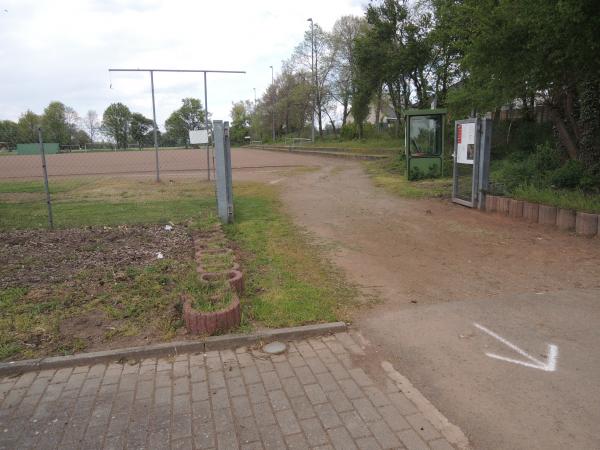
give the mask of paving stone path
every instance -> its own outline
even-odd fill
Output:
[[[31,372],[2,379],[0,385],[0,448],[5,449],[236,449],[389,449],[394,448],[447,450],[453,448],[388,377],[367,375],[364,351],[349,333],[289,343],[288,353],[271,357],[257,349],[244,348],[199,354],[184,354],[174,357]]]

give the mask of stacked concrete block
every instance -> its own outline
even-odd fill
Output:
[[[555,226],[557,218],[557,208],[553,206],[543,205],[539,205],[538,223],[542,225],[548,225]]]
[[[560,230],[565,231],[571,231],[575,230],[575,224],[576,214],[574,210],[558,208],[557,211],[556,225]]]
[[[191,334],[210,335],[228,330],[239,326],[241,321],[241,307],[238,295],[242,294],[244,288],[243,277],[243,272],[239,270],[239,264],[234,261],[231,267],[219,272],[207,272],[202,264],[202,254],[215,254],[230,255],[234,252],[228,248],[208,248],[202,238],[194,237],[195,257],[198,275],[201,281],[205,283],[211,283],[221,279],[227,280],[231,289],[231,303],[224,308],[216,311],[198,311],[193,306],[193,299],[187,294],[183,299],[183,316],[186,327]],[[214,241],[217,242],[224,239],[221,229],[213,232]]]
[[[510,199],[506,197],[498,197],[497,200],[496,208],[496,212],[497,212],[502,215],[508,215],[509,209],[509,201]]]
[[[494,212],[496,211],[497,201],[498,197],[493,195],[486,195],[485,202],[485,210],[488,212]]]
[[[539,215],[539,205],[536,203],[524,202],[523,207],[523,218],[527,221],[531,223],[537,223]]]
[[[554,226],[563,231],[574,231],[579,235],[589,237],[600,236],[600,215],[596,214],[581,212],[569,209],[523,201],[500,196],[486,195],[485,211],[490,212],[496,212],[502,215],[507,215],[512,218],[519,219],[523,219],[530,223],[537,223],[548,226]]]
[[[599,217],[597,214],[593,214],[582,212],[577,212],[576,217],[576,233],[580,235],[588,237],[592,237],[596,235],[600,235],[599,222]]]
[[[523,216],[524,202],[519,200],[511,199],[509,201],[509,216],[512,218],[522,218]]]

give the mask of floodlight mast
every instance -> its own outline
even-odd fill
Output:
[[[156,162],[156,181],[160,182],[159,167],[157,128],[155,105],[154,83],[153,72],[159,72],[186,73],[203,73],[204,77],[205,116],[205,124],[207,135],[209,126],[207,100],[207,73],[245,74],[245,71],[214,70],[194,69],[127,69],[118,68],[114,69],[107,69],[111,72],[149,72],[151,80],[152,106],[153,110],[154,142]],[[210,154],[209,150],[210,142],[207,142],[207,179],[210,180]]]

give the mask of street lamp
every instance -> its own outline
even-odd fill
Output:
[[[313,85],[313,103],[312,107],[311,128],[311,140],[314,145],[314,137],[315,132],[314,128],[315,100],[316,86],[315,86],[314,49],[314,25],[312,17],[307,19],[311,24],[311,82]]]
[[[275,99],[274,92],[272,94],[272,136],[273,144],[275,141]],[[272,72],[272,89],[274,90],[274,69],[272,65],[268,67],[270,67]]]

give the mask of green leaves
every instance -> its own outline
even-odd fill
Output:
[[[189,138],[189,130],[201,129],[205,127],[205,115],[202,103],[199,99],[193,98],[184,98],[182,101],[182,106],[177,110],[173,112],[165,122],[165,126],[167,133],[167,139],[174,139],[177,144],[183,144],[187,145]]]
[[[104,112],[103,117],[103,132],[115,140],[118,147],[127,148],[129,122],[131,118],[131,113],[128,107],[119,102],[109,105]]]

